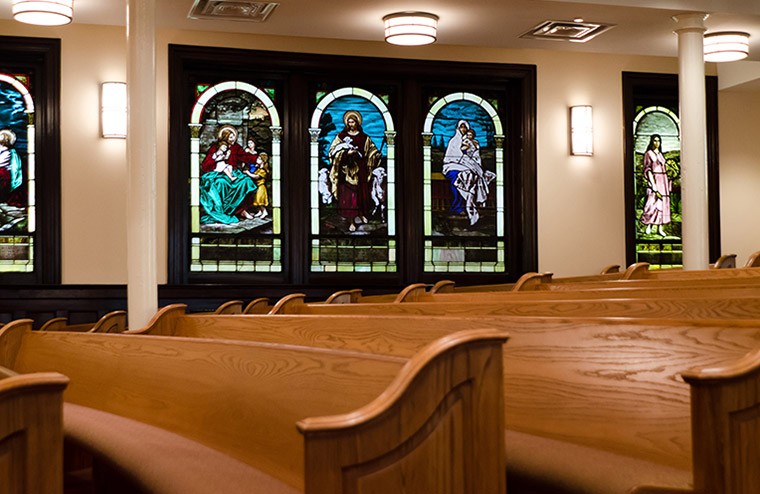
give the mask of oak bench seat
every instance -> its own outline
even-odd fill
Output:
[[[64,418],[68,437],[101,461],[96,471],[120,474],[94,477],[108,488],[119,487],[126,476],[134,492],[193,494],[215,492],[250,494],[304,492],[312,494],[403,492],[439,492],[444,494],[505,493],[501,349],[507,334],[489,329],[464,331],[444,336],[407,358],[363,352],[256,342],[124,335],[32,331],[30,319],[7,324],[0,331],[0,364],[21,372],[57,370],[70,378]],[[184,475],[185,468],[199,468],[211,476],[217,462],[226,462],[219,472],[229,474],[237,489],[208,491],[208,484],[189,482],[196,473]],[[143,442],[137,432],[166,445],[168,449],[154,448],[152,442]],[[210,315],[214,318],[255,317]]]

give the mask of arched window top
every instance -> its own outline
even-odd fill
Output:
[[[680,121],[677,115],[673,111],[668,108],[660,106],[651,106],[645,108],[638,112],[634,119],[634,145],[635,151],[642,154],[645,152],[649,142],[649,137],[653,134],[659,134],[662,139],[662,148],[666,150],[680,149]]]
[[[240,81],[226,81],[210,87],[201,94],[193,108],[191,115],[190,124],[199,124],[202,116],[205,105],[215,96],[222,92],[236,89],[248,92],[261,101],[269,113],[273,127],[280,127],[280,118],[274,103],[267,93],[254,85]]]
[[[0,81],[6,82],[9,84],[21,94],[24,99],[26,107],[26,113],[34,113],[34,103],[31,95],[26,87],[19,81],[15,78],[11,76],[4,74],[0,74]]]
[[[321,98],[312,116],[310,128],[318,128],[323,114],[327,107],[338,98],[351,95],[361,97],[366,99],[376,107],[382,116],[385,123],[385,127],[386,131],[394,131],[393,120],[386,104],[380,97],[364,89],[355,87],[345,87],[332,91]]]
[[[425,119],[423,131],[427,133],[432,132],[433,122],[439,111],[446,105],[454,101],[458,101],[463,100],[470,101],[482,107],[493,121],[495,134],[498,135],[503,135],[503,126],[500,118],[496,110],[491,103],[481,97],[471,93],[465,92],[451,93],[437,100],[431,107]]]

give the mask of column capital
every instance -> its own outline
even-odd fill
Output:
[[[687,13],[683,14],[679,14],[672,17],[673,21],[678,25],[674,30],[675,33],[690,31],[699,31],[704,32],[706,29],[704,22],[709,16],[709,14],[703,13]]]

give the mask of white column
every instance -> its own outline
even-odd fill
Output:
[[[706,14],[684,14],[673,17],[678,25],[674,32],[678,35],[679,63],[679,95],[681,131],[681,178],[683,261],[684,269],[706,269],[709,263],[709,235],[707,181],[706,122],[706,101],[703,44]]]
[[[128,311],[129,327],[136,328],[144,326],[157,311],[156,234],[156,125],[155,92],[155,0],[127,0],[127,46],[128,124],[127,159],[128,172],[127,215]]]

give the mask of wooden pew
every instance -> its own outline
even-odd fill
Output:
[[[547,482],[542,492],[624,492],[637,487],[637,492],[665,492],[664,487],[687,489],[692,473],[699,479],[722,463],[722,454],[705,454],[724,432],[706,427],[692,435],[691,428],[716,414],[710,421],[725,420],[738,408],[760,407],[760,395],[746,386],[757,385],[759,377],[747,372],[744,388],[728,398],[712,401],[710,406],[689,406],[689,387],[678,375],[694,367],[710,368],[723,361],[737,360],[760,345],[760,321],[625,320],[601,318],[545,318],[401,316],[237,316],[207,317],[185,316],[183,305],[164,308],[148,327],[136,331],[174,336],[243,339],[407,356],[415,353],[425,343],[471,323],[508,331],[512,336],[504,354],[504,383],[507,462],[508,487],[538,493],[536,479]],[[698,480],[697,485],[724,485],[728,482],[750,482],[760,463],[746,447],[760,441],[760,431],[747,424],[751,435],[742,445],[723,442],[733,455],[745,455],[737,471],[724,471],[708,481]],[[699,386],[712,371],[698,371],[690,385]],[[755,492],[705,488],[696,492]],[[703,456],[692,468],[692,451]],[[750,415],[755,424],[760,418]]]
[[[754,282],[741,282],[742,278],[724,284],[719,281],[697,284],[683,280],[663,281],[653,281],[632,286],[622,282],[606,287],[548,290],[540,290],[509,292],[496,291],[439,293],[423,292],[418,293],[411,302],[433,302],[454,303],[458,302],[491,303],[506,301],[521,302],[559,300],[594,300],[607,299],[614,300],[637,299],[687,299],[691,298],[702,299],[707,298],[711,299],[753,297],[760,297],[760,278]]]
[[[79,332],[108,333],[118,333],[126,330],[127,316],[126,311],[120,310],[107,313],[94,323],[74,324],[68,324],[67,318],[63,317],[54,318],[45,322],[40,328],[41,331],[56,331]]]
[[[503,331],[470,330],[444,336],[407,358],[352,351],[239,341],[31,331],[31,321],[15,321],[0,330],[0,363],[21,372],[55,369],[72,379],[66,394],[65,430],[70,438],[119,468],[136,492],[164,493],[281,493],[304,492],[316,494],[380,492],[505,493],[502,385],[502,344],[507,340]],[[210,315],[214,318],[257,317]]]
[[[671,298],[589,299],[516,301],[511,299],[479,303],[474,301],[450,303],[427,302],[338,304],[334,305],[304,303],[304,294],[290,294],[277,302],[269,315],[291,314],[340,315],[447,315],[465,317],[500,316],[581,317],[642,317],[672,319],[760,319],[760,298],[751,296],[731,298],[714,297],[686,298]]]
[[[46,372],[27,374],[20,374],[0,366],[0,492],[11,494],[61,494],[63,490],[63,438],[62,415],[63,393],[69,381],[66,377],[58,373]]]

